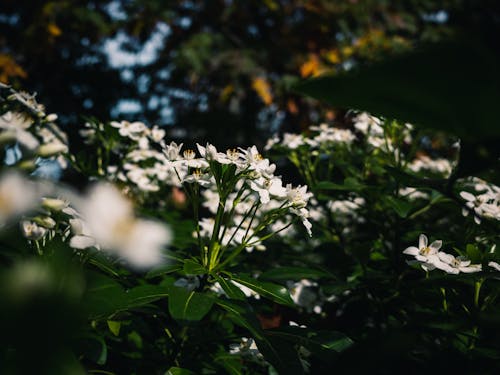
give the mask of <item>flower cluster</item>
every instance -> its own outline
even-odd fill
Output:
[[[5,162],[11,165],[14,164],[25,169],[31,170],[35,169],[40,158],[56,161],[61,168],[66,168],[67,162],[64,156],[68,152],[67,137],[55,123],[58,115],[52,114],[46,114],[42,105],[36,102],[34,95],[16,91],[5,85],[0,85],[0,145],[8,151]]]
[[[465,190],[460,192],[460,196],[464,199],[467,208],[463,208],[462,213],[464,216],[468,216],[470,212],[474,212],[474,220],[477,224],[481,224],[481,218],[486,218],[496,220],[500,220],[500,187],[487,182],[478,178],[472,178],[467,184],[470,189],[470,191]],[[471,191],[475,192],[477,194],[473,194]]]
[[[105,149],[102,153],[106,155],[105,160],[98,160],[98,164],[103,166],[98,171],[101,176],[105,176],[109,181],[116,182],[132,187],[141,192],[158,192],[162,185],[172,185],[179,186],[180,182],[169,160],[169,147],[164,144],[165,131],[156,126],[149,128],[143,122],[114,121],[109,124],[90,122],[86,123],[80,133],[84,138],[86,144],[103,145]]]
[[[436,159],[432,159],[426,155],[422,155],[417,158],[407,165],[408,169],[416,173],[425,172],[429,172],[441,175],[446,177],[450,175],[452,171],[453,167],[451,162],[447,159],[441,158]]]
[[[181,167],[178,173],[182,182],[199,187],[204,187],[201,193],[202,205],[216,217],[200,219],[198,234],[201,238],[214,239],[223,247],[243,247],[248,251],[265,249],[262,241],[277,233],[288,230],[293,216],[298,217],[311,235],[311,224],[309,220],[309,212],[306,206],[311,195],[305,186],[294,187],[290,184],[284,185],[280,177],[274,175],[276,166],[261,156],[255,146],[244,149],[229,150],[225,153],[218,152],[213,145],[207,144],[206,146],[196,145],[201,158],[195,157],[194,151],[188,150],[183,152],[183,159],[176,160]]]
[[[474,273],[482,270],[481,264],[471,264],[471,261],[465,257],[461,256],[456,257],[441,251],[442,241],[440,240],[433,241],[429,246],[428,239],[424,234],[420,234],[418,247],[410,246],[403,251],[404,254],[415,256],[415,261],[410,261],[409,264],[420,264],[424,270],[429,271],[436,269],[442,270],[450,274],[469,273]]]

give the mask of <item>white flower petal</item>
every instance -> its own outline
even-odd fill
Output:
[[[437,241],[433,241],[429,246],[430,249],[434,251],[438,251],[441,247],[442,245],[442,241],[440,240],[435,240]]]
[[[421,249],[427,247],[428,243],[428,240],[426,235],[424,234],[420,234],[419,239],[419,249]]]
[[[411,255],[415,256],[419,254],[419,249],[417,247],[411,246],[407,248],[403,251],[404,254]]]

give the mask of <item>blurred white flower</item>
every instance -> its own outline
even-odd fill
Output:
[[[168,228],[164,225],[154,221],[137,219],[134,214],[132,204],[113,186],[101,183],[94,186],[90,191],[80,210],[84,219],[97,243],[103,248],[123,258],[133,266],[140,268],[153,266],[163,262],[162,249],[171,242],[171,234]]]
[[[4,173],[0,178],[0,226],[9,220],[33,208],[39,200],[39,193],[37,187],[30,181],[19,174],[14,172]]]
[[[14,112],[8,112],[0,116],[0,130],[3,130],[0,134],[2,139],[6,141],[17,141],[22,146],[31,151],[36,149],[39,145],[39,141],[33,134],[28,131],[34,121],[22,113]]]
[[[119,122],[113,121],[109,124],[112,126],[119,129],[119,134],[123,136],[137,141],[146,131],[147,128],[146,125],[141,122],[133,122],[123,121]]]
[[[305,144],[305,142],[303,136],[299,134],[285,133],[283,135],[282,145],[290,149],[296,149],[301,146]]]

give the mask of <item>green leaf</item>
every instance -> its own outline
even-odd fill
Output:
[[[107,360],[107,356],[108,352],[106,343],[102,337],[95,334],[90,334],[88,333],[83,336],[79,337],[79,348],[83,355],[85,357],[91,360],[100,365],[104,365]]]
[[[165,286],[159,285],[143,285],[132,288],[126,291],[117,281],[98,273],[91,273],[88,281],[88,285],[83,303],[89,318],[90,319],[101,319],[109,317],[118,312],[124,311],[142,306],[168,296],[168,290]]]
[[[243,374],[241,358],[232,354],[224,353],[214,358],[214,361],[222,366],[226,370],[228,374],[233,375],[241,375]]]
[[[210,310],[214,302],[213,298],[206,294],[188,290],[180,287],[171,286],[169,289],[169,294],[168,305],[169,311],[173,318],[177,320],[192,321],[200,321]]]
[[[328,190],[351,191],[359,191],[367,187],[362,184],[357,180],[351,177],[346,177],[343,184],[338,184],[328,181],[322,181],[318,182],[315,186],[315,190]]]
[[[219,283],[224,291],[230,299],[243,300],[247,299],[246,298],[245,294],[234,284],[231,281],[224,278],[220,276],[214,276],[215,278]]]
[[[149,279],[167,274],[173,273],[181,270],[182,266],[179,264],[167,264],[169,265],[164,265],[153,269],[149,271],[146,275],[146,279]]]
[[[272,300],[280,304],[295,307],[294,303],[287,288],[270,282],[261,281],[245,275],[240,275],[237,277],[233,277],[232,279],[237,282],[251,289],[259,294]]]
[[[333,331],[317,331],[306,328],[304,328],[293,326],[279,328],[278,329],[265,331],[267,335],[275,336],[283,338],[283,339],[303,346],[313,351],[317,349],[326,350],[337,352],[341,352],[353,345],[353,342],[350,338],[339,332]]]
[[[260,275],[260,279],[285,281],[288,280],[309,279],[330,278],[336,278],[330,273],[325,271],[312,268],[304,267],[299,267],[290,266],[286,267],[282,267],[274,268],[265,272]]]
[[[249,304],[243,301],[228,301],[224,299],[217,299],[215,303],[221,307],[229,313],[229,317],[238,325],[247,329],[255,339],[259,338],[263,338],[263,333],[260,327],[260,324],[256,317],[254,312]]]
[[[406,218],[408,214],[414,206],[409,202],[403,199],[399,199],[394,197],[388,196],[387,198],[386,196],[386,201],[393,210],[402,218]]]
[[[467,244],[466,249],[466,254],[469,260],[473,263],[481,263],[482,259],[482,254],[481,252],[475,244]]]
[[[327,75],[301,82],[294,88],[299,92],[327,102],[333,106],[363,110],[378,116],[383,116],[432,128],[449,131],[466,139],[483,139],[500,135],[500,127],[490,125],[497,122],[497,104],[500,93],[499,55],[479,38],[469,36],[460,40],[430,45],[409,53],[388,60],[335,75]],[[468,112],[463,108],[475,108]],[[466,50],[467,58],[463,58]]]
[[[183,368],[176,367],[172,367],[164,374],[167,375],[194,375],[194,372],[191,371]]]
[[[119,336],[121,326],[121,322],[120,321],[116,321],[108,320],[107,323],[109,329],[115,336]]]
[[[190,259],[186,259],[184,262],[183,272],[184,271],[186,275],[202,275],[206,274],[206,269],[199,263],[195,261]]]

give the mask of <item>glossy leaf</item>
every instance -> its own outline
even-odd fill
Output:
[[[229,280],[221,276],[216,276],[215,278],[219,283],[222,288],[229,298],[239,300],[245,300],[246,298],[245,294],[234,284]]]
[[[190,259],[186,259],[184,263],[184,265],[183,269],[186,275],[202,275],[206,273],[206,269],[199,263],[195,261]]]
[[[239,277],[234,276],[233,280],[251,289],[259,294],[276,302],[280,304],[289,306],[294,307],[295,305],[292,299],[288,290],[283,286],[276,284],[268,282],[258,280],[248,276],[242,275],[237,276]]]
[[[174,319],[188,321],[200,321],[210,310],[214,302],[213,298],[206,294],[188,290],[180,287],[171,286],[169,289],[168,308],[170,313]]]

